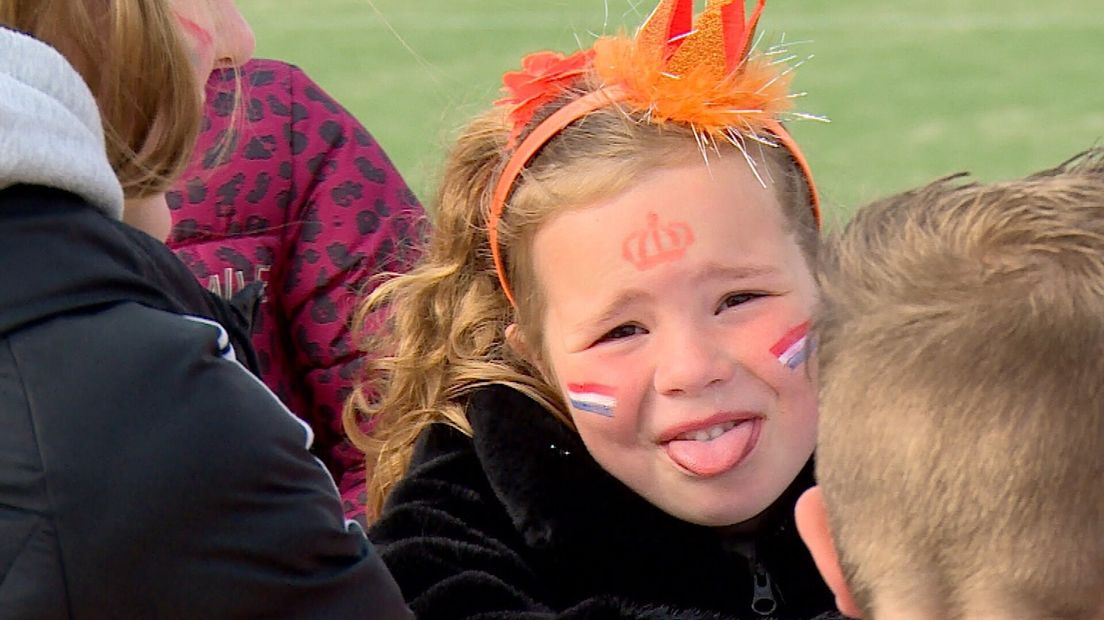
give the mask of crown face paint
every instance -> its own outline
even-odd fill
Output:
[[[811,322],[807,321],[788,331],[770,350],[771,354],[775,356],[781,364],[792,370],[796,368],[806,361],[813,348],[812,340],[807,336]]]
[[[617,404],[614,388],[596,383],[568,383],[567,388],[567,395],[572,408],[589,413],[612,418]]]
[[[689,225],[684,222],[672,222],[661,224],[658,215],[650,211],[647,215],[647,222],[644,228],[626,237],[622,244],[622,254],[624,259],[632,264],[639,270],[644,271],[661,264],[681,259],[696,238]]]

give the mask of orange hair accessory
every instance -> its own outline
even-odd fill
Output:
[[[522,71],[504,73],[503,80],[504,88],[512,95],[495,101],[495,105],[511,105],[513,108],[509,115],[513,128],[510,139],[514,146],[521,132],[529,123],[537,111],[545,105],[554,101],[571,89],[577,81],[588,74],[594,54],[593,50],[585,50],[567,56],[554,52],[539,52],[527,55],[522,61]]]
[[[694,24],[692,0],[662,0],[634,37],[602,37],[589,49],[567,56],[552,52],[540,52],[524,57],[522,71],[504,74],[504,89],[510,94],[495,103],[512,106],[508,117],[512,125],[508,147],[513,150],[494,188],[488,219],[488,236],[495,267],[503,291],[512,305],[517,305],[508,283],[498,240],[498,225],[513,186],[521,172],[546,142],[572,123],[597,109],[617,104],[642,115],[644,121],[653,124],[677,123],[692,128],[703,150],[720,140],[729,142],[745,154],[754,171],[754,165],[744,146],[746,140],[787,148],[809,184],[814,218],[820,224],[820,201],[807,160],[779,120],[793,108],[789,88],[791,69],[779,70],[784,61],[770,60],[774,51],[750,55],[752,40],[766,0],[760,0],[749,19],[745,19],[744,0],[711,0]],[[573,100],[539,123],[519,144],[518,139],[540,109],[570,93],[587,76],[596,77],[602,86]]]

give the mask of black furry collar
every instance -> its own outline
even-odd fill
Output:
[[[579,436],[523,394],[505,386],[493,386],[472,394],[467,413],[474,432],[474,447],[491,487],[538,562],[544,562],[553,573],[566,574],[582,589],[623,576],[625,589],[688,593],[685,601],[668,601],[722,609],[732,607],[741,590],[751,597],[756,571],[768,570],[783,593],[800,603],[796,607],[831,609],[831,600],[796,533],[792,513],[797,496],[813,484],[811,460],[783,496],[768,510],[758,531],[751,535],[723,535],[716,529],[686,523],[656,508],[605,471],[588,453]]]

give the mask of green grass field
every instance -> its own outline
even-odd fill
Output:
[[[984,180],[1008,178],[1057,163],[1080,150],[1104,142],[1104,9],[1099,0],[925,0],[892,2],[863,0],[770,0],[761,27],[768,41],[808,41],[792,48],[803,56],[815,56],[800,69],[794,87],[810,94],[799,101],[799,110],[830,117],[833,123],[802,122],[791,126],[812,164],[834,220],[862,202],[952,172],[968,169]],[[601,33],[637,25],[656,0],[237,0],[257,31],[259,56],[282,58],[300,65],[360,118],[382,143],[419,196],[430,203],[444,148],[464,121],[497,97],[501,73],[516,67],[522,54],[538,49],[575,50]]]

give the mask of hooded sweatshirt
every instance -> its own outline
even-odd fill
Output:
[[[196,617],[410,617],[393,581],[359,528],[344,521],[333,481],[308,451],[312,433],[237,361],[226,330],[207,313],[196,283],[163,245],[118,221],[124,199],[107,160],[95,101],[77,73],[52,49],[26,36],[0,28],[0,265],[0,485],[0,616],[5,618]]]

